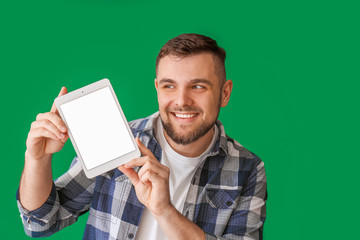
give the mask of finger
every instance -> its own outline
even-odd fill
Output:
[[[58,97],[66,94],[67,93],[67,89],[66,87],[62,87],[59,94],[58,93]],[[54,102],[51,108],[50,112],[52,112],[58,114],[58,111],[56,107],[55,102]]]
[[[121,166],[117,168],[126,175],[134,186],[135,185],[138,183],[139,179],[138,174],[131,168],[127,168],[123,165],[121,165]]]
[[[145,159],[148,157],[138,157],[140,158],[136,158],[124,164],[125,167],[128,168],[132,168],[140,166],[143,166],[147,160]]]
[[[29,136],[28,134],[29,139],[33,139],[34,140],[40,138],[49,138],[55,140],[60,141],[57,136],[53,133],[49,131],[45,128],[36,128],[29,132]]]
[[[44,128],[48,130],[50,132],[57,136],[59,140],[64,139],[65,139],[66,135],[67,134],[62,133],[53,123],[45,119],[41,120],[35,121],[31,124],[31,130],[39,128]]]
[[[141,178],[145,173],[149,171],[156,174],[160,176],[160,177],[167,178],[169,177],[169,171],[167,167],[159,163],[150,162],[146,162],[141,168],[138,173],[139,178]]]
[[[168,180],[160,176],[160,175],[150,171],[147,171],[145,174],[140,177],[139,178],[140,182],[144,183],[151,182],[152,185],[155,186],[166,185],[168,184]]]
[[[124,164],[126,168],[132,168],[141,166],[145,165],[146,162],[152,162],[154,164],[161,165],[161,164],[153,155],[151,156],[145,156],[137,158],[134,159]]]
[[[139,180],[143,183],[151,182],[150,178],[152,174],[153,175],[156,173],[151,173],[150,171],[146,171],[142,176],[139,176]]]
[[[66,125],[65,124],[61,118],[56,113],[50,112],[46,112],[48,113],[41,113],[37,115],[36,119],[37,121],[42,120],[47,120],[49,121],[58,128],[61,132],[66,133],[67,131]]]
[[[140,151],[141,151],[142,155],[145,156],[153,156],[153,153],[147,148],[145,146],[140,140],[141,139],[137,138],[135,139]]]

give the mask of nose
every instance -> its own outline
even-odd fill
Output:
[[[192,105],[193,102],[192,97],[190,91],[189,91],[185,88],[180,88],[182,89],[178,89],[177,94],[175,101],[176,105],[180,107],[188,106]]]

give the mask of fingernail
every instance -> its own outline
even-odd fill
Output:
[[[66,136],[62,133],[60,133],[61,138],[64,139],[65,137]]]
[[[62,132],[66,132],[66,127],[64,126],[62,126],[61,129]]]

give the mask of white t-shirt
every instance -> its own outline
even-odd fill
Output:
[[[170,169],[169,188],[172,205],[181,213],[183,209],[185,201],[192,178],[198,166],[200,165],[215,143],[215,140],[219,130],[215,124],[215,133],[211,143],[207,149],[200,156],[192,158],[182,156],[173,150],[166,140],[163,131],[163,127],[159,116],[158,117],[155,130],[156,137],[162,149],[162,156],[161,163]],[[154,217],[146,207],[144,209],[136,237],[137,240],[148,239],[158,240],[167,239]]]

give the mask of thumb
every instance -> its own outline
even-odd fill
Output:
[[[66,87],[62,87],[58,95],[58,97],[59,97],[66,94],[67,93],[67,89]],[[50,112],[58,113],[58,111],[56,107],[55,102],[54,102],[51,108]]]
[[[143,156],[147,156],[152,155],[152,152],[147,148],[145,146],[140,140],[138,137],[135,139],[140,151],[141,152]]]

